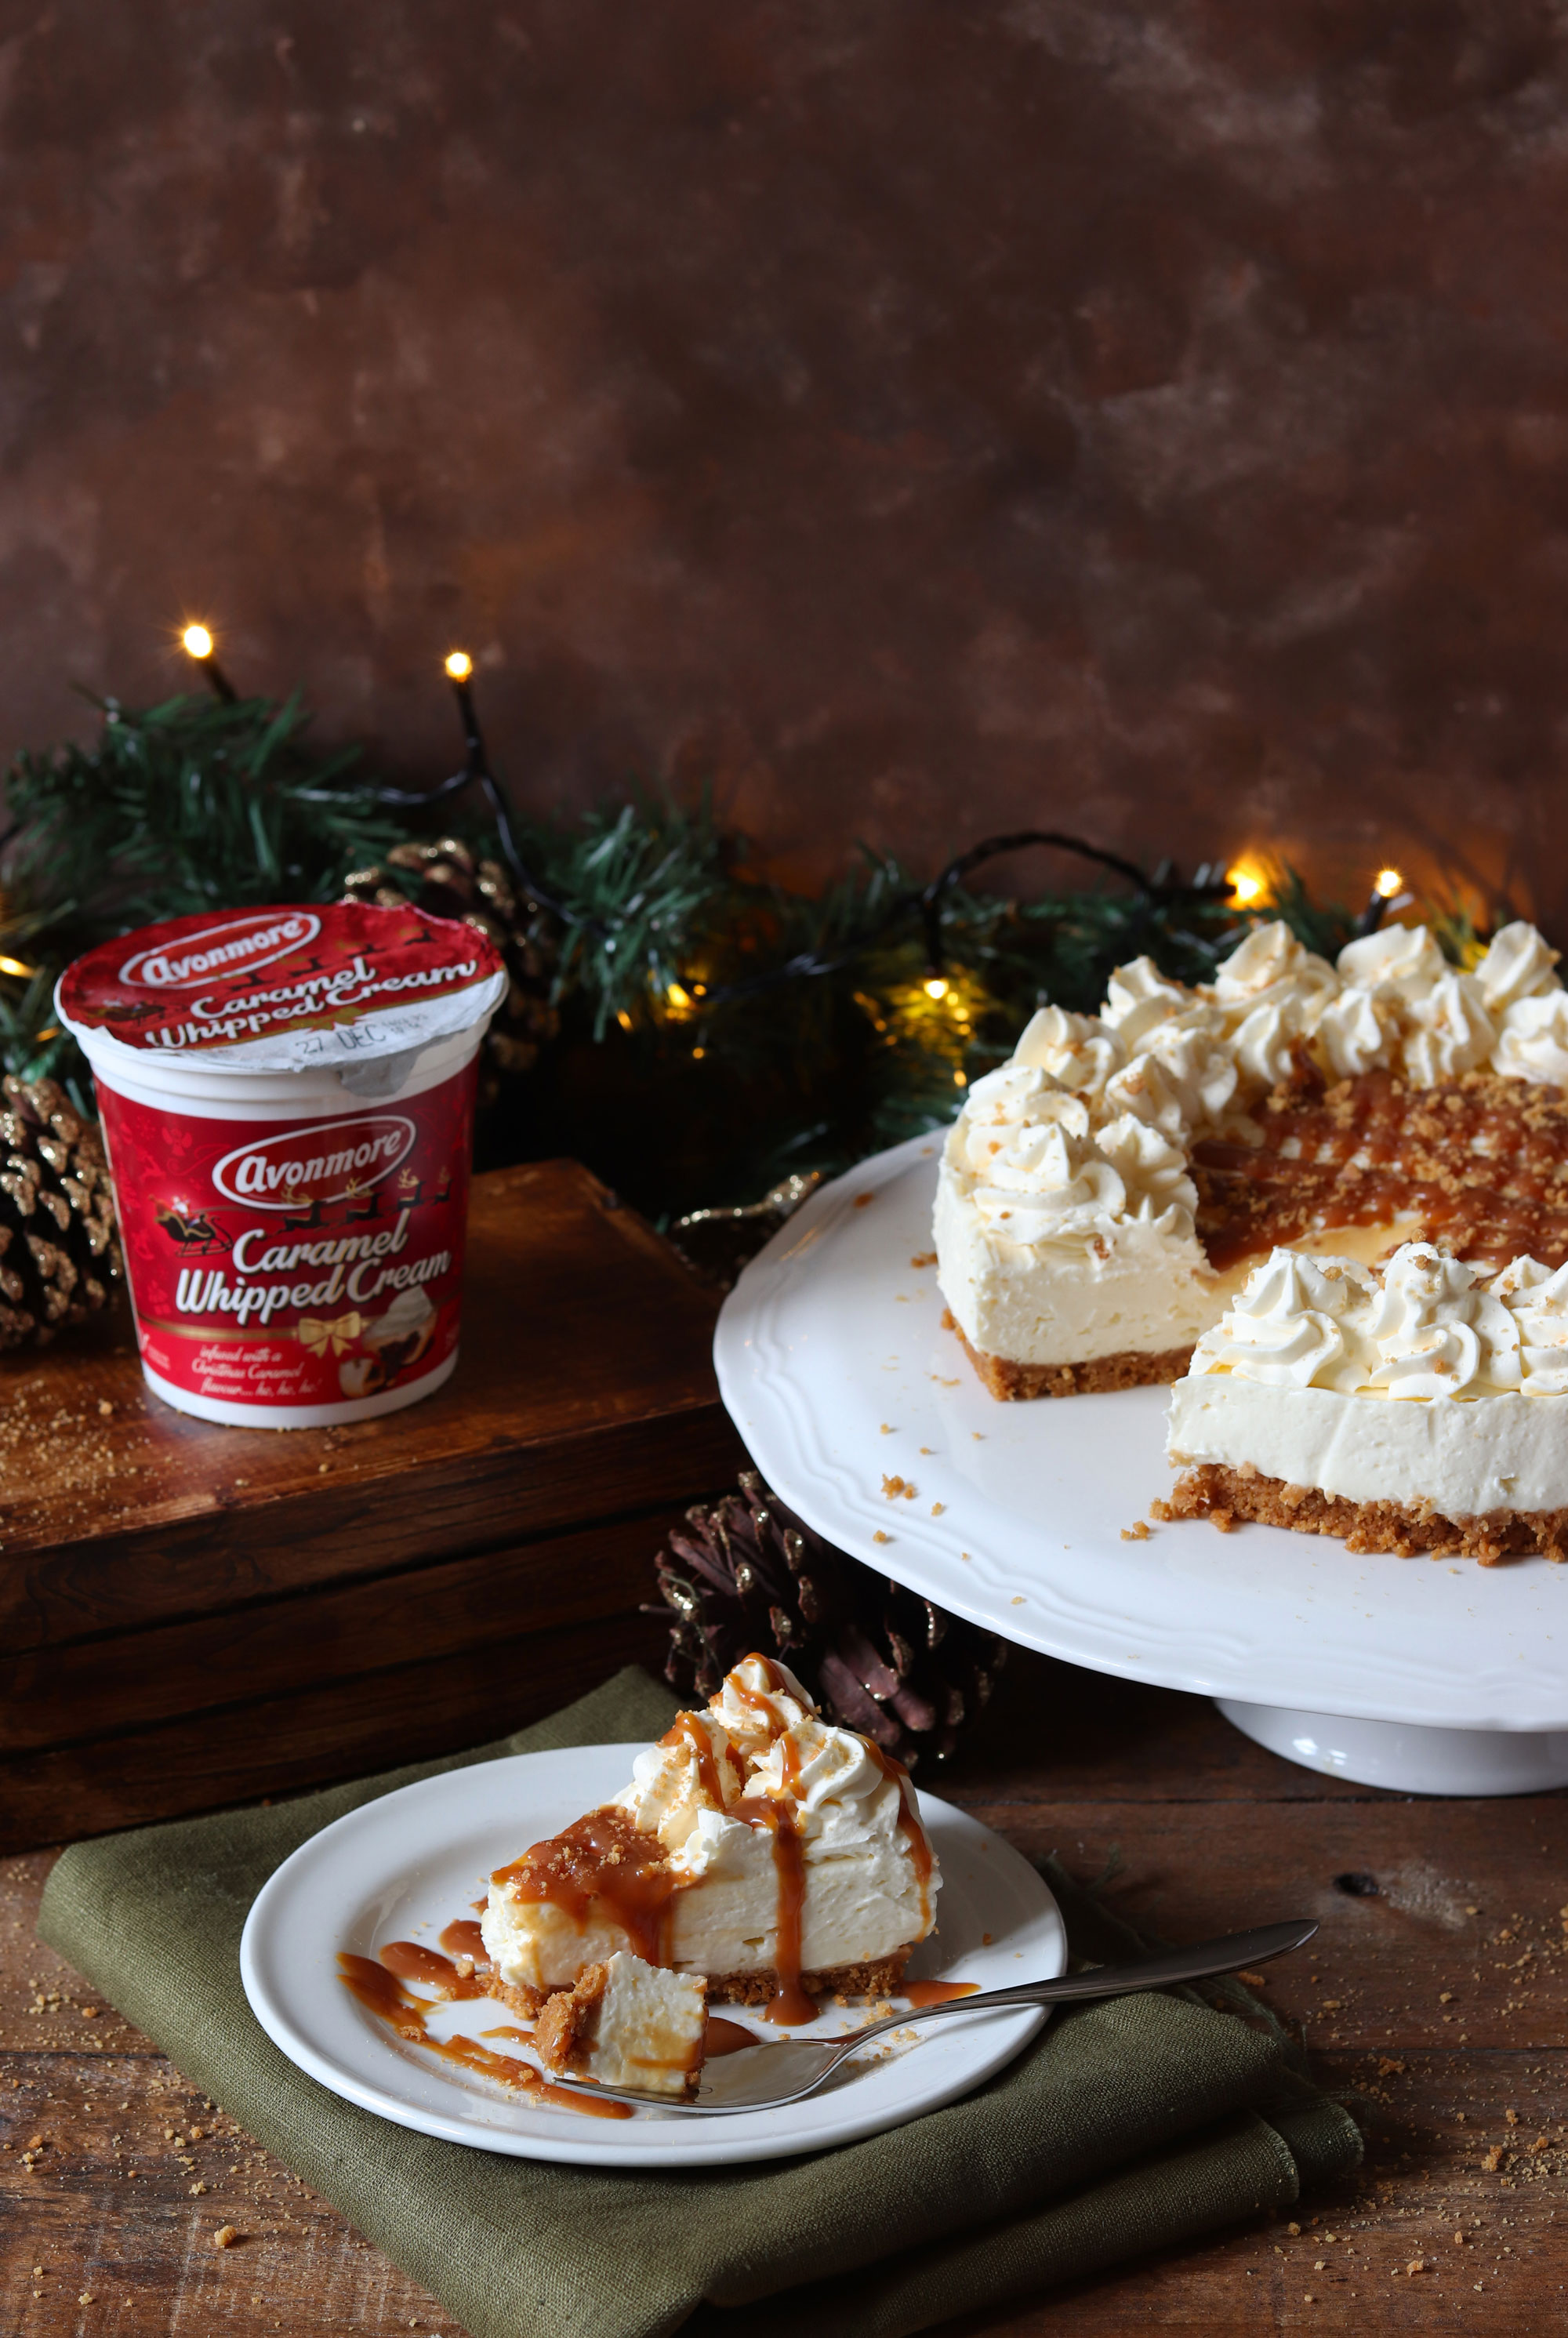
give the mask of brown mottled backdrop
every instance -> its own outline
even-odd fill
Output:
[[[308,685],[326,739],[364,735],[401,771],[436,776],[456,745],[438,657],[456,640],[475,650],[495,743],[535,804],[579,806],[635,771],[692,789],[705,775],[785,871],[819,873],[859,834],[926,863],[989,826],[1070,820],[1105,841],[1194,857],[1272,844],[1353,890],[1386,855],[1509,886],[1568,935],[1568,866],[1558,846],[1568,550],[1568,67],[1553,11],[1504,0],[1123,5],[1122,0],[14,0],[2,10],[5,360],[0,394],[0,746],[82,727],[72,681],[149,695],[175,683],[180,618],[208,616],[246,686]]]

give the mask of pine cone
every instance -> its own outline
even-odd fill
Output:
[[[485,1038],[484,1052],[493,1074],[519,1075],[532,1069],[543,1046],[555,1036],[560,1020],[550,998],[551,980],[559,954],[554,919],[533,899],[519,899],[508,872],[498,860],[478,860],[461,840],[446,836],[430,842],[408,842],[392,849],[385,864],[354,871],[346,879],[344,899],[384,906],[402,906],[408,902],[429,914],[471,923],[502,951],[511,978],[508,994]],[[418,879],[412,891],[394,877],[393,870],[407,871]]]
[[[0,1347],[48,1343],[59,1329],[80,1322],[106,1305],[122,1273],[108,1167],[97,1129],[76,1114],[61,1086],[47,1078],[32,1084],[6,1076],[0,1123]]]
[[[960,1729],[984,1707],[1007,1652],[1005,1641],[945,1611],[837,1549],[811,1530],[749,1471],[740,1473],[740,1492],[688,1510],[655,1561],[661,1590],[673,1620],[664,1677],[686,1698],[704,1700],[715,1694],[726,1672],[751,1650],[779,1655],[816,1697],[830,1719],[868,1736],[911,1769],[925,1752],[942,1761],[953,1752]]]

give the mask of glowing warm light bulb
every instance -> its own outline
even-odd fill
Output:
[[[1238,906],[1246,907],[1260,899],[1267,889],[1266,879],[1260,871],[1248,862],[1240,862],[1226,871],[1226,879]]]
[[[193,660],[203,661],[211,656],[214,646],[213,638],[209,629],[200,624],[193,624],[185,628],[181,637],[182,647]]]
[[[679,981],[673,981],[667,987],[666,997],[667,1002],[677,1010],[684,1010],[693,1004],[691,996]]]
[[[944,977],[933,977],[925,982],[924,987],[926,996],[935,1000],[941,1000],[948,995],[950,985]]]
[[[1390,899],[1403,889],[1405,881],[1401,871],[1393,868],[1385,868],[1377,872],[1375,881],[1375,892],[1384,899]]]
[[[34,967],[9,955],[0,955],[0,974],[18,978],[31,978],[36,970]]]
[[[445,661],[445,670],[448,677],[456,683],[467,680],[473,673],[473,660],[466,651],[455,650],[447,655]]]

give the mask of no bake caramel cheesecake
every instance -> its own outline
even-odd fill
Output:
[[[1395,927],[1348,945],[1334,965],[1307,950],[1280,921],[1254,929],[1207,985],[1193,989],[1163,977],[1147,958],[1116,970],[1098,1017],[1045,1007],[1031,1020],[1009,1064],[976,1081],[944,1146],[934,1220],[939,1281],[950,1318],[984,1382],[997,1398],[1030,1398],[1174,1380],[1259,1259],[1279,1243],[1370,1263],[1412,1238],[1436,1239],[1472,1264],[1494,1270],[1524,1252],[1554,1268],[1568,1258],[1568,1187],[1557,1175],[1568,1147],[1568,998],[1541,935],[1523,922],[1503,928],[1472,972],[1451,968],[1427,928]]]
[[[1568,1557],[1568,1270],[1522,1257],[1491,1278],[1426,1243],[1402,1245],[1381,1272],[1351,1259],[1308,1258],[1280,1247],[1257,1267],[1220,1321],[1197,1342],[1190,1371],[1171,1391],[1167,1453],[1184,1473],[1160,1516],[1208,1516],[1225,1528],[1240,1518],[1345,1537],[1351,1550],[1453,1552],[1491,1562],[1518,1552]]]
[[[939,1874],[906,1773],[867,1738],[825,1722],[801,1684],[778,1661],[752,1655],[733,1669],[705,1710],[681,1714],[663,1738],[633,1762],[632,1783],[610,1802],[494,1875],[480,1927],[485,1953],[503,1984],[536,1996],[574,1987],[586,1969],[629,1951],[649,1965],[704,1977],[712,1999],[767,2004],[773,2019],[791,2023],[813,2018],[812,1993],[886,1994],[897,1987],[912,1948],[932,1930]]]

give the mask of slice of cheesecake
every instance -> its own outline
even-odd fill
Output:
[[[767,2005],[770,2019],[789,2024],[812,2019],[815,1995],[890,1993],[915,1945],[932,1930],[939,1873],[907,1774],[867,1738],[824,1721],[800,1683],[778,1661],[753,1654],[734,1668],[704,1711],[681,1713],[662,1740],[635,1760],[629,1787],[493,1876],[480,1930],[499,1979],[518,1989],[544,1993],[573,1988],[588,1968],[629,1951],[646,1964],[705,1978],[712,1999]]]
[[[1171,1390],[1167,1453],[1183,1474],[1156,1516],[1207,1517],[1225,1529],[1240,1518],[1346,1538],[1349,1550],[1470,1555],[1485,1564],[1533,1552],[1568,1558],[1568,1271],[1522,1257],[1490,1279],[1426,1242],[1401,1246],[1381,1272],[1348,1257],[1309,1259],[1279,1247],[1254,1272],[1220,1323],[1198,1342],[1189,1373]]]
[[[629,1951],[618,1951],[605,1962],[588,1966],[572,1989],[550,1996],[535,2024],[534,2044],[546,2070],[608,2086],[690,2099],[696,2093],[703,2060],[707,2015],[707,1986],[703,1978],[652,1966]]]

